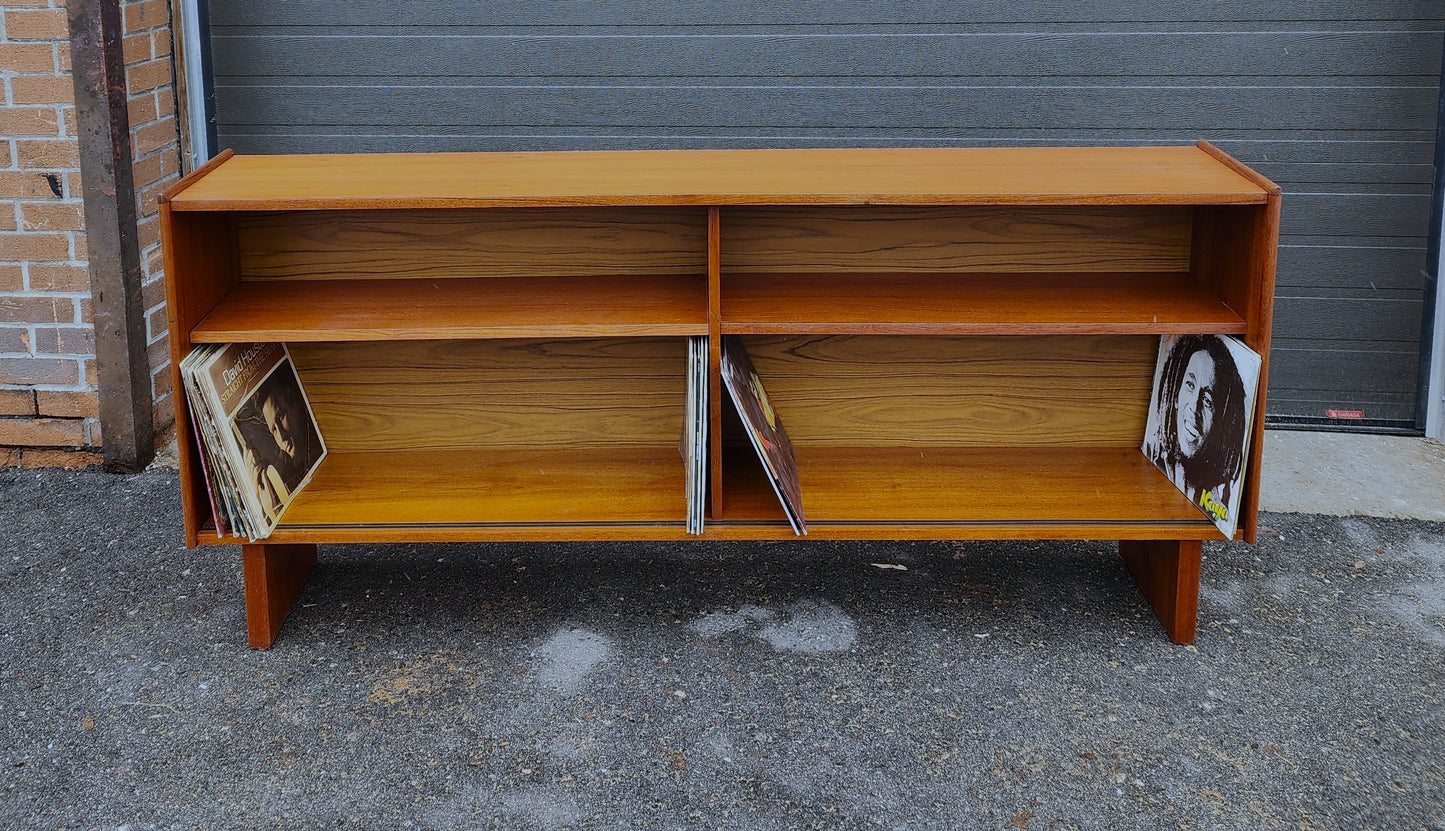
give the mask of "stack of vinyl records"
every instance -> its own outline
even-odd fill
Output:
[[[691,534],[703,533],[707,490],[708,456],[708,428],[710,413],[708,374],[708,338],[699,336],[688,339],[688,378],[684,434],[681,448],[687,472],[686,492],[687,514],[687,532]]]
[[[251,542],[271,535],[283,513],[310,480],[327,453],[324,443],[286,345],[276,343],[205,344],[192,351],[182,362],[180,368],[218,536],[246,536]]]

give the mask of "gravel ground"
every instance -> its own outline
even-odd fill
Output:
[[[0,828],[149,828],[1016,829],[1445,829],[1445,568],[1445,524],[1270,514],[1260,543],[1206,545],[1198,643],[1172,646],[1108,543],[962,543],[610,544],[324,547],[307,588],[272,651],[246,648],[239,548],[183,549],[175,474],[0,470]]]

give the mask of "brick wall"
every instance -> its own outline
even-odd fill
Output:
[[[128,108],[134,161],[133,177],[137,195],[138,230],[146,324],[145,336],[150,359],[152,392],[157,433],[174,420],[164,292],[163,267],[157,197],[180,177],[180,151],[172,53],[171,17],[167,0],[142,0],[122,4],[125,37],[123,43],[129,101]]]
[[[67,19],[63,0],[0,0],[0,465],[79,466],[99,463],[101,442],[95,351]],[[169,13],[165,0],[123,3],[124,42],[139,218],[138,227],[147,321],[145,335],[150,353],[157,428],[173,420],[166,343],[156,195],[178,176],[179,156],[172,77]]]

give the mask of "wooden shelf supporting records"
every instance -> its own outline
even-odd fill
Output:
[[[331,453],[268,538],[243,546],[251,644],[269,647],[307,578],[319,543],[687,539],[684,463],[676,445],[685,423],[687,337],[709,335],[711,393],[707,540],[792,538],[782,509],[720,395],[720,336],[741,335],[795,446],[810,539],[1119,539],[1121,558],[1175,642],[1194,639],[1201,542],[1223,537],[1139,452],[1160,334],[1233,334],[1268,361],[1280,189],[1204,142],[1186,147],[1110,148],[799,150],[218,157],[171,188],[160,202],[174,365],[201,343],[287,342]],[[179,430],[187,544],[232,544],[216,535],[193,434]],[[1264,379],[1248,459],[1239,537],[1255,539]]]

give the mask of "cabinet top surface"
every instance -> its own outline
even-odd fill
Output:
[[[1273,185],[1200,146],[1160,147],[590,151],[570,152],[233,156],[172,188],[166,196],[173,210],[232,210],[646,205],[1058,204],[1258,204],[1267,201]]]

